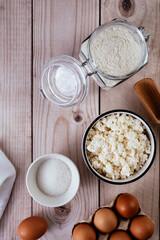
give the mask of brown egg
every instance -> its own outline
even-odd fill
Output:
[[[132,240],[132,239],[127,232],[126,232],[122,230],[123,231],[119,230],[114,232],[110,235],[110,236],[109,240]]]
[[[106,208],[102,208],[98,210],[95,214],[93,222],[95,227],[101,232],[104,233],[109,233],[113,231],[117,226],[118,222],[118,219],[116,215],[112,209]]]
[[[130,227],[130,231],[133,236],[139,240],[146,240],[150,238],[153,234],[154,230],[154,225],[152,221],[146,216],[138,216],[134,218],[131,223]]]
[[[73,236],[73,240],[96,240],[96,233],[92,226],[90,224],[86,223],[81,223],[79,224],[74,228],[72,236]]]
[[[43,218],[34,216],[25,219],[19,224],[17,232],[20,238],[24,240],[36,240],[44,235],[47,230],[48,226],[46,220]]]
[[[115,206],[117,211],[122,217],[127,218],[131,218],[133,217],[138,213],[139,209],[139,203],[135,196],[132,195],[128,193],[125,193],[121,195],[117,198],[116,204]]]

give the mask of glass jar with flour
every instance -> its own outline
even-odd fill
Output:
[[[106,89],[112,88],[126,80],[137,72],[147,64],[148,60],[148,52],[146,42],[149,38],[149,35],[145,36],[143,33],[144,26],[138,28],[124,20],[115,19],[100,26],[86,39],[82,42],[79,56],[81,61],[81,62],[72,57],[64,55],[53,58],[45,64],[41,75],[42,85],[41,92],[43,96],[52,102],[62,107],[70,107],[79,104],[84,99],[88,92],[89,84],[89,76],[91,76],[101,88]]]

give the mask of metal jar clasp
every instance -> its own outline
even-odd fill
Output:
[[[141,31],[143,35],[146,42],[149,40],[150,35],[145,35],[144,32],[145,27],[144,26],[140,26],[138,29]]]
[[[41,87],[40,92],[41,96],[45,99],[46,99],[46,97],[44,93],[42,88]]]

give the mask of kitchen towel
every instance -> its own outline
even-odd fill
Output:
[[[0,220],[2,216],[8,202],[11,192],[16,176],[16,172],[14,167],[2,151],[0,149]]]

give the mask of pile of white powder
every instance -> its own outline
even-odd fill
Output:
[[[66,163],[65,164],[62,160],[56,159],[49,159],[45,161],[39,166],[36,177],[37,184],[40,190],[45,194],[49,196],[52,196],[57,197],[61,195],[66,192],[69,187],[71,183],[71,172],[69,168]]]
[[[113,76],[120,76],[125,75],[131,72],[138,67],[139,64],[141,60],[141,50],[140,46],[131,32],[127,29],[122,26],[114,26],[116,27],[111,27],[107,28],[103,31],[98,34],[93,41],[93,44],[91,50],[92,57],[95,63],[99,69],[105,73],[106,73]]]

